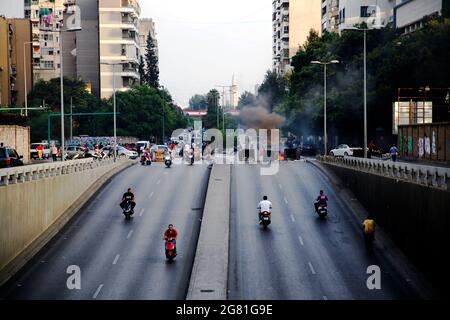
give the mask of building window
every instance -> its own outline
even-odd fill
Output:
[[[360,17],[363,18],[367,18],[376,15],[376,7],[374,6],[361,6],[361,12]]]
[[[54,62],[52,61],[41,61],[41,64],[44,69],[53,69],[54,67]]]
[[[289,26],[285,26],[283,32],[286,33],[284,34],[289,33]]]

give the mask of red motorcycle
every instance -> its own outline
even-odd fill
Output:
[[[175,239],[172,239],[170,238],[166,240],[165,245],[165,255],[169,262],[172,262],[173,260],[176,256],[177,255],[176,250]]]
[[[141,164],[144,165],[151,165],[151,158],[150,153],[144,153],[143,155],[142,153],[141,160]]]

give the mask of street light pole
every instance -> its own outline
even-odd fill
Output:
[[[114,121],[114,162],[116,162],[117,154],[117,140],[116,121],[116,98],[115,73],[115,68],[116,64],[114,64],[112,65],[113,69],[113,109],[114,117],[113,115]]]
[[[337,60],[333,60],[328,62],[315,61],[311,61],[311,64],[316,64],[323,65],[324,67],[324,135],[323,139],[324,143],[324,155],[327,155],[327,148],[328,150],[327,141],[328,143],[327,134],[327,81],[326,83],[327,75],[327,65],[332,64],[337,64],[340,62]]]
[[[61,161],[64,161],[65,155],[65,146],[64,135],[65,137],[64,128],[64,103],[63,82],[63,52],[62,33],[62,29],[60,29],[60,35],[59,39],[60,43],[60,89],[61,117]],[[48,142],[50,146],[50,141],[48,141]]]
[[[364,148],[364,158],[367,158],[367,64],[366,35],[367,30],[365,28],[364,31],[364,80]]]
[[[34,42],[24,42],[23,45],[23,51],[24,69],[24,92],[25,110],[25,116],[28,116],[28,109],[27,92],[27,77],[26,58],[26,48],[25,48],[27,44],[31,44]]]
[[[70,99],[70,108],[71,112],[70,123],[70,138],[72,141],[73,137],[73,109],[72,96]]]

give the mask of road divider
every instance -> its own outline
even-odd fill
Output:
[[[229,256],[229,239],[230,205],[231,166],[227,165],[218,165],[214,164],[212,170],[209,181],[205,202],[202,222],[187,296],[186,300],[227,300],[227,295],[228,271]]]

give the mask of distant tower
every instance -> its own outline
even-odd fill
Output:
[[[232,109],[235,110],[237,109],[239,97],[238,94],[238,86],[233,73],[232,81],[232,84],[230,92],[230,97],[231,99],[230,104]]]

